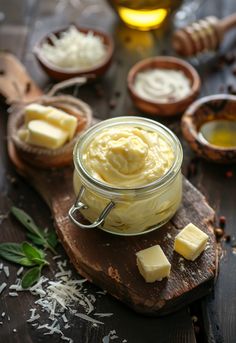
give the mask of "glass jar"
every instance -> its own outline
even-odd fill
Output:
[[[145,31],[158,28],[163,25],[170,16],[179,7],[183,0],[119,0],[107,0],[117,13],[123,22],[128,26],[136,29]]]
[[[90,128],[78,141],[74,149],[74,163],[75,167],[74,176],[74,189],[77,196],[76,202],[71,208],[69,212],[70,217],[74,223],[83,228],[94,228],[98,227],[108,232],[121,235],[135,235],[149,232],[165,224],[176,212],[181,202],[182,194],[182,180],[181,167],[183,156],[181,144],[175,134],[163,125],[157,122],[145,118],[128,116],[130,117],[120,117],[106,120]],[[149,184],[135,188],[119,188],[98,180],[90,175],[83,164],[83,155],[89,145],[96,137],[100,133],[105,129],[113,128],[119,126],[129,126],[153,132],[159,133],[164,140],[169,144],[174,154],[174,160],[171,166],[164,175]],[[91,224],[86,224],[77,220],[74,216],[78,210]]]

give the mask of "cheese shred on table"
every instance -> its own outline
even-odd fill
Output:
[[[99,325],[103,325],[104,322],[96,319],[93,317],[105,317],[109,317],[113,315],[112,313],[97,313],[95,308],[96,298],[94,295],[89,293],[85,284],[87,280],[81,278],[73,279],[71,270],[67,268],[67,260],[62,260],[57,256],[58,261],[55,262],[57,266],[54,281],[44,276],[41,276],[37,283],[28,289],[31,294],[39,298],[35,301],[35,307],[30,309],[30,315],[26,322],[38,330],[43,330],[43,335],[60,335],[61,340],[73,343],[73,339],[65,335],[66,330],[70,328],[73,323],[70,326],[72,319],[78,317],[95,329]],[[16,273],[17,278],[13,284],[9,285],[8,289],[15,292],[9,292],[8,295],[14,297],[18,296],[18,292],[25,291],[21,286],[21,280],[18,276],[23,272],[20,268]],[[2,265],[1,267],[6,273],[5,277],[8,279],[9,267]],[[0,294],[7,287],[7,283],[3,282],[0,286]],[[97,291],[98,296],[105,295],[106,291]],[[5,316],[5,312],[2,312],[2,320]],[[11,317],[7,316],[9,322]],[[1,322],[1,326],[5,323]],[[48,315],[44,316],[46,312]]]

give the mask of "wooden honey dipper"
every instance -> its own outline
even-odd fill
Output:
[[[232,28],[236,26],[236,13],[233,14],[222,19],[221,20],[213,16],[209,16],[193,23],[186,27],[178,30],[174,32],[172,40],[172,45],[175,51],[179,54],[183,56],[193,56],[204,51],[211,50],[216,50],[223,38],[225,33]]]

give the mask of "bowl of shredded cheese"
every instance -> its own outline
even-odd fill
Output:
[[[52,78],[56,80],[65,80],[74,77],[84,75],[90,75],[94,78],[101,76],[109,67],[112,58],[114,47],[112,38],[108,35],[102,32],[88,28],[83,28],[73,25],[68,27],[46,35],[34,48],[34,53],[39,63],[47,74]]]

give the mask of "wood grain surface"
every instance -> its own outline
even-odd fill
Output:
[[[98,298],[97,311],[113,312],[114,316],[107,320],[102,328],[94,330],[85,322],[71,319],[72,325],[70,334],[76,342],[89,343],[102,342],[102,338],[112,329],[116,330],[120,338],[117,343],[125,339],[132,343],[174,342],[178,343],[207,342],[235,342],[236,332],[236,307],[235,240],[236,214],[235,210],[236,196],[236,166],[219,166],[196,158],[186,143],[182,140],[184,151],[184,159],[183,172],[204,195],[217,214],[217,222],[221,215],[226,216],[225,233],[231,236],[231,242],[221,241],[222,255],[220,261],[220,273],[213,293],[202,300],[171,315],[160,318],[149,318],[136,314],[121,303],[108,296]],[[143,58],[158,55],[168,54],[173,55],[170,45],[170,35],[171,29],[164,34],[162,30],[150,32],[138,32],[127,28],[119,23],[112,12],[102,0],[96,3],[92,1],[20,0],[0,0],[0,10],[5,12],[5,22],[0,24],[0,48],[16,54],[24,63],[31,76],[43,90],[47,90],[52,82],[41,70],[31,53],[34,45],[44,34],[73,22],[103,30],[115,38],[115,58],[109,71],[103,79],[92,86],[79,89],[79,96],[93,107],[95,116],[102,119],[126,114],[142,114],[134,108],[126,90],[126,75],[132,65]],[[15,204],[25,209],[43,227],[52,226],[49,209],[33,189],[15,173],[14,169],[8,158],[6,148],[6,134],[7,108],[1,104],[0,139],[0,214],[8,213],[11,204]],[[43,336],[26,324],[29,309],[34,305],[34,298],[26,292],[17,298],[11,298],[5,293],[0,296],[0,310],[10,314],[11,320],[6,320],[0,328],[0,341],[8,343],[28,343],[48,342],[52,343],[61,341],[58,337]],[[201,96],[231,91],[236,85],[236,80],[233,73],[234,63],[222,63],[221,54],[225,52],[235,52],[235,30],[227,35],[220,52],[210,58],[202,57],[191,61],[200,74],[202,81]],[[232,0],[207,0],[199,9],[197,16],[215,15],[221,18],[236,11],[236,3]],[[20,226],[11,218],[1,219],[0,241],[21,241],[26,237]],[[179,118],[166,120],[157,118],[161,122],[169,126],[181,138]],[[9,264],[11,271],[9,282],[13,282],[17,267]],[[95,294],[98,289],[90,284],[89,290]],[[70,92],[78,95],[78,90],[74,88]],[[53,264],[52,270],[48,270],[47,275],[53,275]],[[6,281],[2,272],[0,282]],[[14,328],[18,329],[17,333],[12,333]],[[195,316],[193,327],[192,316]],[[76,7],[80,2],[82,7]]]

